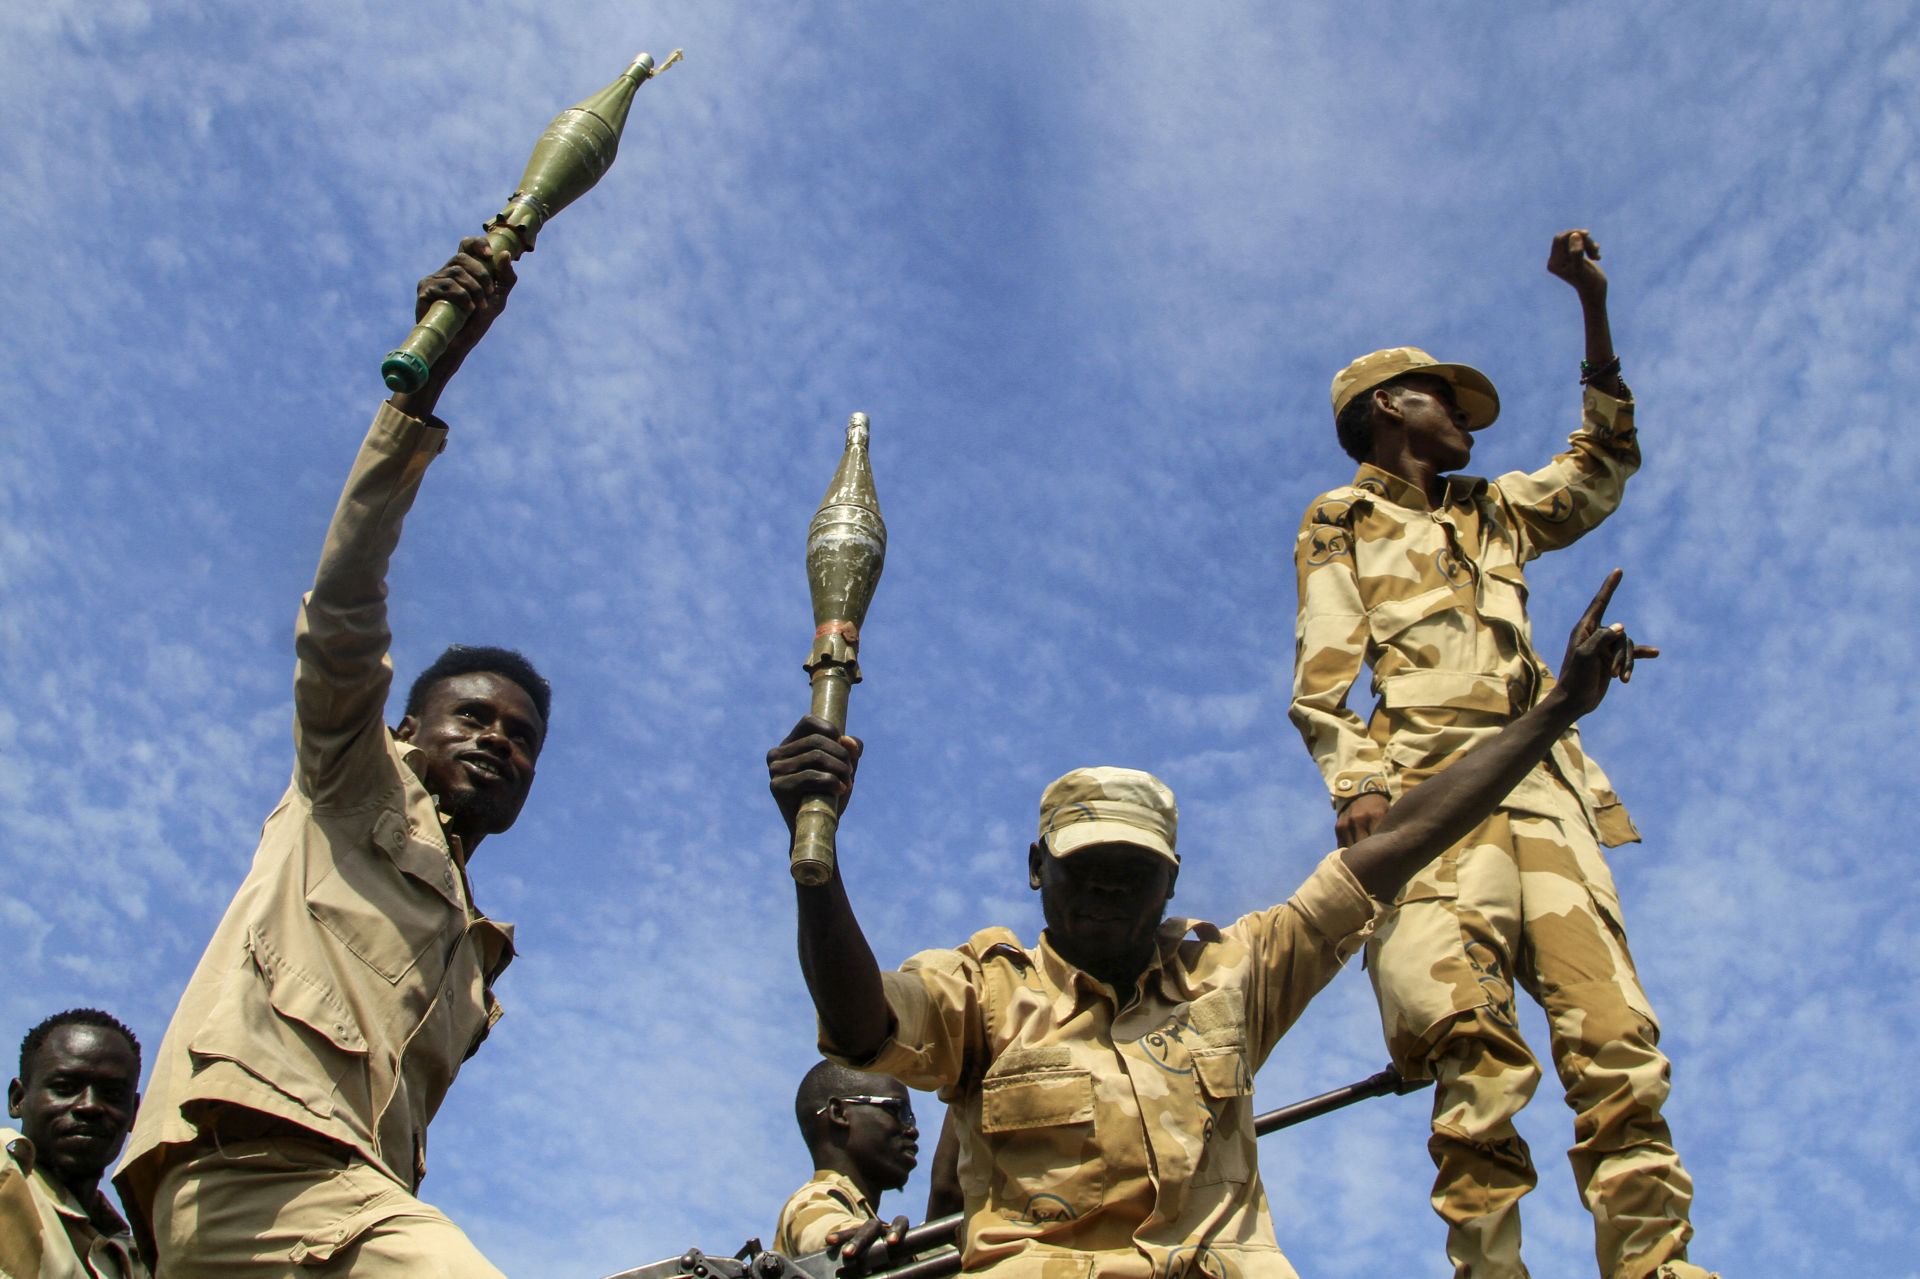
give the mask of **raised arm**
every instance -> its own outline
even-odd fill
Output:
[[[1620,399],[1628,398],[1627,388],[1619,373],[1611,335],[1607,301],[1608,280],[1599,263],[1601,250],[1587,229],[1574,229],[1559,234],[1552,242],[1547,267],[1551,273],[1567,282],[1578,294],[1582,310],[1585,346],[1584,369],[1591,379],[1589,383],[1604,393]]]
[[[1350,870],[1372,897],[1390,901],[1415,873],[1482,822],[1575,721],[1599,705],[1612,679],[1630,680],[1635,659],[1656,657],[1659,650],[1633,644],[1621,624],[1604,625],[1601,618],[1623,574],[1617,569],[1610,574],[1572,632],[1558,684],[1532,709],[1392,805],[1372,836],[1346,849],[1343,855]]]
[[[392,676],[386,601],[388,564],[427,466],[444,445],[445,427],[430,417],[444,387],[502,309],[514,282],[510,263],[498,269],[488,259],[485,239],[465,239],[454,259],[418,284],[416,312],[445,297],[468,310],[471,317],[423,390],[383,405],[361,446],[328,529],[312,589],[304,597],[296,627],[295,724],[297,775],[305,791],[319,803],[343,788],[352,791],[355,759],[373,767],[384,758],[383,713]]]
[[[817,886],[795,885],[798,914],[798,946],[801,968],[826,1039],[839,1054],[856,1061],[869,1059],[883,1047],[890,1033],[889,1014],[879,968],[850,903],[839,868],[827,883]],[[837,736],[828,722],[809,715],[798,722],[782,743],[768,752],[769,786],[788,828],[790,848],[800,803],[811,795],[834,795],[843,807],[851,793],[861,749],[858,739]]]
[[[1586,230],[1570,230],[1554,238],[1547,269],[1575,289],[1582,307],[1585,347],[1581,420],[1564,450],[1538,471],[1502,475],[1493,487],[1522,536],[1517,556],[1523,561],[1569,545],[1606,519],[1619,506],[1627,482],[1642,464],[1634,406],[1614,352],[1607,307],[1608,283],[1598,264],[1599,248]]]

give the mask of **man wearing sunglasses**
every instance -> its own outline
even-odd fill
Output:
[[[816,1169],[811,1179],[790,1197],[779,1215],[774,1248],[793,1257],[838,1247],[843,1268],[854,1274],[864,1269],[875,1244],[897,1245],[909,1224],[905,1215],[883,1223],[877,1211],[883,1192],[903,1187],[917,1163],[918,1129],[906,1088],[894,1077],[858,1071],[823,1060],[807,1072],[796,1093],[795,1116]]]
[[[965,1211],[964,1270],[1005,1279],[1160,1279],[1172,1275],[1294,1277],[1276,1242],[1257,1171],[1252,1102],[1254,1072],[1406,881],[1484,818],[1640,653],[1621,628],[1600,622],[1619,573],[1613,574],[1575,627],[1559,682],[1537,705],[1394,806],[1369,838],[1328,855],[1291,899],[1222,927],[1164,916],[1180,870],[1175,797],[1156,777],[1130,768],[1080,768],[1055,781],[1041,796],[1039,834],[1027,853],[1029,885],[1039,891],[1047,929],[1038,945],[1024,946],[1009,929],[985,929],[957,949],[922,951],[894,973],[882,973],[855,917],[843,875],[861,856],[843,824],[839,871],[822,886],[796,885],[800,958],[828,1058],[941,1093],[957,1117]],[[800,803],[810,796],[849,797],[861,744],[809,716],[768,754],[770,786],[792,836]]]

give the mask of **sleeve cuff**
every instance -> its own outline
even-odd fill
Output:
[[[1330,797],[1332,805],[1336,811],[1342,810],[1352,801],[1365,794],[1377,794],[1390,797],[1385,775],[1378,773],[1341,776],[1330,784]]]
[[[1384,906],[1368,894],[1347,866],[1339,849],[1325,857],[1292,897],[1291,904],[1315,930],[1335,945],[1344,956],[1368,933]]]
[[[447,425],[436,416],[430,415],[424,419],[415,418],[398,410],[388,401],[381,401],[369,433],[369,438],[383,442],[391,453],[399,455],[423,452],[429,455],[437,455],[444,450],[448,431]]]

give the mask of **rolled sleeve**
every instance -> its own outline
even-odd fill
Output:
[[[1238,919],[1225,933],[1245,943],[1252,953],[1248,1005],[1258,1061],[1262,1061],[1305,1009],[1312,998],[1332,980],[1348,957],[1362,945],[1382,907],[1364,891],[1337,851],[1328,855],[1286,903]]]
[[[850,1059],[828,1040],[823,1026],[819,1032],[819,1049],[825,1058],[855,1069],[892,1075],[911,1087],[929,1092],[950,1086],[964,1075],[973,1046],[980,1040],[980,1005],[977,966],[958,950],[930,950],[911,957],[899,971],[882,973],[883,988],[892,1032],[869,1060]]]

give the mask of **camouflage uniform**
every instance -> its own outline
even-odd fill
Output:
[[[1575,1116],[1574,1175],[1596,1223],[1596,1250],[1602,1274],[1640,1279],[1686,1249],[1691,1182],[1675,1155],[1660,1111],[1668,1090],[1668,1063],[1657,1049],[1658,1027],[1628,953],[1619,900],[1600,848],[1640,838],[1610,784],[1571,729],[1486,822],[1410,881],[1367,947],[1390,1053],[1402,1073],[1437,1079],[1431,1152],[1438,1168],[1432,1203],[1447,1223],[1456,1276],[1522,1276],[1517,1200],[1536,1183],[1529,1153],[1510,1121],[1532,1094],[1540,1069],[1517,1029],[1512,991],[1516,982],[1546,1008],[1554,1061]],[[1371,465],[1309,506],[1296,543],[1299,607],[1292,716],[1323,775],[1336,809],[1369,792],[1395,799],[1538,702],[1554,681],[1530,642],[1523,563],[1571,543],[1611,513],[1640,460],[1631,403],[1589,388],[1569,449],[1541,471],[1486,480],[1454,475],[1437,510],[1419,486]],[[1363,664],[1371,668],[1376,705],[1367,723],[1344,706]]]
[[[827,1236],[836,1231],[849,1231],[877,1217],[874,1209],[851,1178],[837,1171],[820,1168],[783,1206],[776,1226],[774,1249],[791,1257],[821,1252],[827,1247]]]
[[[940,1089],[959,1121],[959,1174],[965,1197],[964,1262],[967,1272],[988,1271],[998,1279],[1296,1278],[1278,1247],[1257,1170],[1252,1101],[1254,1072],[1376,917],[1376,907],[1336,854],[1327,858],[1288,903],[1245,916],[1227,928],[1174,917],[1161,926],[1157,954],[1134,991],[1119,993],[1062,959],[1046,941],[1023,947],[1007,929],[985,929],[958,949],[925,951],[882,978],[895,1032],[872,1061],[842,1063],[896,1077],[915,1088]]]

